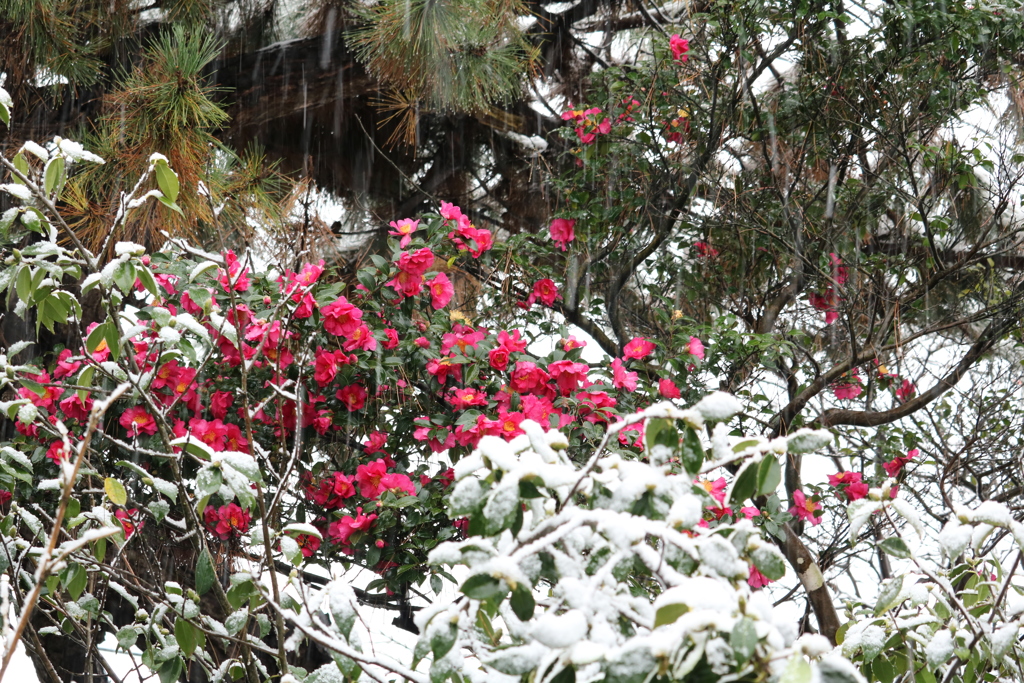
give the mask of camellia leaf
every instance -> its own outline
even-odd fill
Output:
[[[430,646],[435,658],[435,661],[445,656],[451,650],[455,643],[457,638],[458,632],[456,624],[449,622],[439,628],[435,628],[431,630]],[[445,619],[444,615],[440,615],[438,618]]]
[[[876,616],[881,614],[895,605],[901,591],[904,577],[900,575],[884,583],[881,591],[876,602],[874,612]]]
[[[681,446],[681,463],[686,471],[691,475],[695,475],[699,472],[704,460],[704,450],[699,437],[695,431],[690,427],[686,427],[684,431],[684,436]]]
[[[536,603],[530,586],[521,582],[512,593],[510,600],[510,605],[514,613],[520,620],[525,622],[532,618],[535,610]]]
[[[756,494],[759,496],[767,495],[775,491],[781,482],[781,467],[777,459],[770,455],[766,455],[759,465],[757,476],[757,483]]]
[[[888,554],[901,559],[909,558],[911,554],[908,546],[901,538],[895,537],[883,539],[880,544],[881,549]]]
[[[754,654],[758,641],[757,632],[753,621],[745,617],[736,622],[730,637],[730,644],[733,650],[736,661],[741,665],[745,664]]]
[[[202,632],[185,619],[179,617],[175,621],[174,634],[175,632],[175,638],[182,653],[186,657],[191,657],[199,645],[201,640],[205,640]]]
[[[486,574],[478,574],[468,578],[463,584],[460,591],[472,599],[481,600],[486,600],[504,595],[507,590],[507,586],[500,580]]]
[[[171,203],[175,203],[179,194],[180,186],[179,180],[177,175],[164,160],[160,160],[155,163],[155,173],[158,186],[163,194]]]
[[[211,556],[208,550],[204,549],[200,554],[196,565],[195,580],[196,591],[199,595],[203,595],[208,592],[216,580],[216,575]]]
[[[104,481],[104,490],[108,497],[115,505],[122,506],[126,505],[127,501],[127,494],[124,486],[116,479],[108,476]]]

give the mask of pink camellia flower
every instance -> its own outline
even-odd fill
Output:
[[[359,487],[359,492],[362,497],[372,499],[377,497],[384,489],[381,483],[382,478],[387,474],[387,469],[385,461],[381,458],[368,464],[358,466],[356,471],[355,480]]]
[[[411,480],[407,475],[399,473],[389,473],[380,478],[380,484],[383,490],[395,492],[402,491],[412,496],[416,496],[415,488]]]
[[[728,484],[727,480],[723,477],[720,477],[714,481],[708,480],[699,480],[696,482],[700,485],[720,504],[724,504],[725,494]]]
[[[339,520],[332,522],[328,528],[328,536],[336,543],[340,545],[349,545],[351,537],[357,532],[368,532],[372,527],[374,522],[377,518],[376,514],[363,515],[363,507],[357,507],[357,513],[356,517],[345,515]]]
[[[429,248],[425,247],[413,252],[402,252],[397,263],[399,269],[404,272],[418,275],[422,275],[434,264],[435,256]]]
[[[836,383],[833,387],[833,392],[836,398],[842,400],[854,399],[862,393],[861,379],[857,368],[854,368],[848,378]]]
[[[440,272],[426,284],[431,294],[431,305],[435,310],[439,310],[443,308],[449,303],[453,296],[454,292],[454,288],[448,277],[445,273]]]
[[[620,389],[625,389],[629,391],[634,391],[637,385],[638,373],[627,371],[621,359],[616,358],[612,361],[611,366],[613,373],[613,387]]]
[[[417,347],[425,349],[431,347],[431,343],[425,336],[420,336],[415,339],[414,343]]]
[[[568,244],[574,240],[574,229],[575,219],[556,218],[552,222],[549,228],[550,235],[553,241],[559,246],[562,251],[566,251]]]
[[[368,394],[365,388],[358,383],[345,386],[337,391],[336,398],[341,401],[350,412],[361,410],[365,405]]]
[[[0,506],[5,505],[11,500],[13,494],[9,491],[5,489],[0,489]]]
[[[384,331],[386,341],[382,343],[383,348],[389,350],[396,348],[399,344],[399,338],[397,330],[393,328],[385,328]]]
[[[526,348],[527,344],[526,340],[521,339],[521,334],[519,330],[513,330],[511,333],[504,331],[499,332],[497,338],[500,345],[508,349],[509,352],[524,352]]]
[[[441,201],[440,215],[447,221],[458,221],[463,216],[460,207],[456,206],[449,202]]]
[[[898,399],[905,402],[912,397],[916,392],[916,388],[914,384],[905,378],[900,387],[896,389],[895,394]]]
[[[818,525],[821,521],[821,517],[814,514],[817,511],[821,510],[820,504],[815,502],[801,491],[797,490],[793,492],[793,498],[794,506],[789,509],[789,512],[795,516],[805,521],[809,521],[813,525]]]
[[[250,282],[247,276],[248,268],[244,268],[233,251],[227,250],[223,255],[228,269],[226,273],[222,270],[219,270],[218,281],[226,291],[233,290],[237,292],[244,292],[248,290],[250,286]]]
[[[567,352],[576,348],[582,348],[587,345],[587,341],[578,340],[574,335],[570,335],[567,339],[561,339],[561,343],[563,350]]]
[[[761,589],[773,581],[768,578],[758,570],[755,566],[751,565],[749,569],[749,575],[747,581],[749,586],[753,589]]]
[[[377,341],[368,327],[364,324],[359,326],[349,333],[346,340],[343,344],[344,351],[352,351],[357,349],[365,351],[372,351],[376,349],[377,345]]]
[[[583,363],[578,363],[566,360],[562,360],[549,364],[547,370],[550,375],[556,382],[563,396],[568,396],[579,387],[588,385],[587,374],[589,370],[589,366]]]
[[[687,348],[687,352],[699,360],[704,360],[705,356],[705,347],[699,338],[691,336]]]
[[[867,484],[862,482],[862,473],[846,471],[832,475],[828,475],[829,484],[834,487],[841,489],[849,501],[859,500],[867,496],[869,489]]]
[[[669,46],[674,60],[678,62],[686,62],[688,59],[688,54],[689,47],[687,39],[681,38],[679,34],[674,34],[670,37]]]
[[[626,344],[623,349],[623,357],[627,359],[642,359],[649,355],[657,347],[654,343],[642,337],[635,337]]]
[[[746,519],[750,520],[760,516],[761,512],[758,508],[754,507],[746,506],[747,507],[742,507],[739,511]]]
[[[482,392],[473,388],[463,388],[452,391],[447,398],[448,402],[457,409],[466,409],[472,406],[486,406],[488,403],[487,396]]]
[[[362,324],[363,311],[350,303],[342,296],[334,302],[325,306],[320,310],[325,330],[329,333],[336,336],[343,336],[349,334]]]
[[[557,299],[561,298],[556,285],[552,279],[544,278],[535,282],[532,293],[528,301],[531,306],[538,298],[544,306],[552,307]]]
[[[551,377],[544,370],[538,367],[535,363],[527,361],[518,361],[512,374],[510,384],[512,390],[524,394],[538,394],[543,393],[544,388]]]
[[[81,365],[81,361],[71,361],[72,353],[70,349],[64,349],[59,354],[56,367],[53,373],[54,380],[68,376],[76,372]]]
[[[671,379],[664,378],[659,381],[659,394],[663,397],[669,399],[677,399],[681,398],[681,392]]]
[[[430,359],[427,363],[426,368],[429,374],[433,375],[441,385],[445,384],[449,376],[453,377],[457,382],[461,382],[461,364],[452,363],[451,357],[442,357],[444,358]]]
[[[369,434],[367,443],[363,445],[367,454],[372,454],[380,452],[384,452],[384,447],[386,444],[388,436],[386,433],[379,431],[374,431]]]
[[[884,469],[889,477],[896,477],[901,471],[904,466],[911,460],[919,455],[919,449],[911,449],[906,456],[899,456],[888,462],[882,464],[883,469]]]
[[[509,350],[503,346],[499,346],[489,350],[489,363],[492,368],[499,371],[504,371],[507,369],[510,357]]]
[[[119,422],[129,433],[132,436],[139,436],[140,434],[155,435],[157,431],[157,424],[154,418],[141,406],[135,406],[125,411],[120,417]]]
[[[408,218],[397,221],[391,221],[390,226],[395,230],[389,231],[389,235],[394,236],[401,237],[399,245],[402,249],[407,247],[411,240],[412,233],[416,231],[420,220],[415,220]]]

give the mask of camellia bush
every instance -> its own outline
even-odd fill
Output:
[[[19,642],[30,652],[41,678],[117,677],[98,648],[107,635],[160,680],[269,680],[556,681],[747,680],[751,681],[988,680],[1018,672],[1020,595],[1011,580],[1019,563],[999,564],[986,542],[1024,543],[1024,528],[996,503],[957,510],[934,540],[892,481],[909,459],[887,464],[885,476],[838,472],[832,484],[849,505],[850,536],[902,563],[872,604],[848,603],[839,645],[779,616],[765,587],[786,577],[788,562],[808,596],[825,589],[823,573],[795,538],[790,522],[820,523],[821,496],[796,490],[788,503],[777,495],[786,461],[834,442],[830,433],[803,429],[778,438],[748,437],[728,425],[744,406],[721,392],[694,401],[705,344],[690,335],[685,352],[666,359],[656,341],[636,336],[600,366],[583,361],[582,343],[570,335],[544,346],[561,292],[554,278],[497,283],[524,294],[513,324],[479,323],[451,305],[461,273],[493,258],[494,236],[446,201],[436,213],[392,222],[391,257],[376,256],[349,281],[334,278],[322,262],[270,266],[227,249],[214,254],[173,238],[158,251],[118,241],[106,263],[80,244],[56,208],[61,188],[79,166],[104,162],[71,140],[56,139],[45,145],[27,143],[3,164],[9,181],[0,188],[18,204],[0,217],[4,238],[23,245],[6,253],[0,280],[16,316],[52,333],[63,329],[74,343],[31,358],[29,342],[13,343],[0,358],[3,412],[13,428],[0,447],[0,595],[4,640],[1,676]],[[138,210],[178,211],[179,180],[163,155],[153,154],[147,172],[122,199],[119,222]],[[398,625],[420,634],[411,661],[361,647],[355,623],[367,605],[392,609]],[[585,110],[571,117],[580,139],[605,133]],[[341,568],[374,571],[378,578],[356,591]],[[561,248],[573,240],[573,223],[555,221],[549,234]],[[0,120],[9,121],[11,102],[0,90]]]

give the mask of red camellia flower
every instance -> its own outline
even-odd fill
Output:
[[[849,501],[859,500],[867,496],[870,487],[867,484],[862,482],[862,474],[858,472],[845,471],[832,475],[828,475],[829,484],[834,487],[841,489]]]
[[[705,357],[705,347],[699,338],[691,336],[687,348],[689,354],[695,357],[699,360],[703,360]]]
[[[138,436],[141,434],[154,435],[157,431],[157,424],[154,418],[141,406],[135,406],[125,411],[121,416],[119,420],[120,425],[126,429],[131,436]]]
[[[553,241],[559,246],[562,251],[566,251],[569,243],[574,240],[574,229],[575,219],[556,218],[552,222],[549,229],[550,235]]]
[[[904,379],[900,387],[895,392],[896,397],[901,401],[906,401],[912,397],[916,392],[916,387],[910,380]]]
[[[749,586],[754,589],[762,588],[772,582],[772,580],[768,578],[758,570],[755,566],[751,565],[749,569],[749,575],[747,581]]]
[[[71,361],[72,353],[70,349],[64,349],[59,354],[56,367],[53,373],[53,378],[56,380],[70,375],[77,371],[81,364],[79,361]]]
[[[46,453],[46,457],[58,465],[65,460],[71,455],[71,451],[67,448],[62,440],[56,440],[51,443]]]
[[[415,494],[415,488],[411,480],[407,475],[399,473],[389,473],[380,478],[380,485],[383,490],[390,491],[394,493],[401,491],[414,496]]]
[[[338,390],[336,394],[337,399],[341,401],[350,412],[361,410],[365,405],[368,394],[366,390],[362,385],[357,383],[357,384],[348,385]]]
[[[216,509],[212,506],[208,506],[204,512],[204,523],[209,531],[222,540],[227,540],[234,535],[239,535],[247,532],[251,521],[251,516],[248,509],[243,509],[234,502]]]
[[[372,454],[380,452],[384,452],[384,447],[386,444],[388,436],[386,433],[379,431],[372,431],[368,437],[368,442],[364,445],[364,449],[367,454]]]
[[[241,263],[233,251],[229,250],[223,253],[225,262],[228,267],[226,274],[223,270],[219,270],[218,281],[226,291],[246,292],[250,286],[250,282],[247,276],[248,268],[243,268]]]
[[[636,337],[631,340],[624,346],[623,353],[623,358],[642,359],[655,350],[656,346],[653,342],[641,337]]]
[[[5,505],[10,501],[12,497],[12,493],[5,489],[0,489],[0,506]]]
[[[138,509],[134,508],[126,510],[120,508],[115,511],[114,515],[120,522],[124,530],[126,540],[131,537],[134,532],[143,528],[145,522],[141,521]]]
[[[702,241],[694,242],[693,247],[697,254],[698,258],[713,259],[719,255],[719,251],[706,242]]]
[[[854,399],[862,393],[861,379],[857,368],[854,368],[848,378],[836,383],[833,387],[833,392],[836,398],[842,400]]]

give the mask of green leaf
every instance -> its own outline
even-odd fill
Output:
[[[779,683],[810,683],[812,676],[811,667],[801,654],[798,653],[791,656],[787,662],[780,679]]]
[[[161,196],[157,196],[158,201],[166,207],[178,213],[184,217],[184,214],[180,207],[175,203],[170,201],[165,197]]]
[[[762,496],[767,495],[775,491],[781,482],[781,467],[778,461],[774,456],[766,455],[760,464],[757,474],[757,485],[756,492],[758,496]]]
[[[120,647],[127,651],[134,646],[137,641],[139,633],[131,626],[126,626],[117,632],[116,637],[119,647]]]
[[[468,578],[463,584],[460,591],[472,599],[481,600],[486,600],[498,597],[503,597],[508,589],[506,584],[501,580],[486,574],[477,574]]]
[[[120,290],[127,295],[132,291],[136,278],[134,265],[129,261],[119,262],[114,271],[113,278],[115,283]]]
[[[176,683],[180,676],[184,668],[184,661],[179,657],[175,657],[162,663],[158,670],[160,683]]]
[[[117,361],[120,355],[119,334],[120,331],[115,321],[108,320],[104,327],[104,337],[107,343],[111,359]]]
[[[162,521],[166,517],[170,510],[170,504],[163,500],[156,500],[149,504],[149,511],[153,514],[154,520],[158,523]]]
[[[90,354],[94,353],[106,337],[106,327],[109,323],[105,322],[96,326],[89,334],[86,340],[86,349]]]
[[[733,484],[730,499],[730,504],[738,504],[752,497],[756,490],[759,471],[758,465],[748,461],[736,477]]]
[[[71,564],[66,571],[63,583],[72,599],[77,601],[86,587],[87,579],[87,572],[83,566],[76,564]]]
[[[781,555],[774,547],[768,546],[761,546],[753,551],[751,557],[756,568],[768,578],[774,581],[781,579],[785,574],[786,569],[785,562]]]
[[[535,601],[530,585],[520,582],[512,592],[510,600],[510,605],[514,613],[520,620],[525,622],[532,618],[535,610]]]
[[[10,122],[10,112],[8,106],[2,102],[0,102],[0,119],[5,125],[9,126]]]
[[[58,155],[51,158],[46,164],[44,174],[44,188],[46,193],[59,192],[63,187],[65,179],[65,159]]]
[[[686,472],[692,475],[698,474],[704,461],[704,450],[699,437],[695,431],[690,427],[686,427],[684,431],[684,436],[681,448],[681,462]]]
[[[681,616],[689,611],[689,607],[681,603],[663,605],[656,611],[654,627],[656,628],[660,626],[673,623]]]
[[[431,649],[434,655],[435,661],[445,656],[451,650],[457,640],[458,631],[455,623],[449,622],[439,628],[432,629],[432,635],[430,641]],[[445,615],[441,614],[438,618],[444,619]]]
[[[83,369],[77,379],[77,385],[84,387],[91,387],[95,371],[95,366],[90,365]],[[77,392],[79,399],[84,402],[88,398],[89,390],[82,388],[84,389],[78,389]]]
[[[199,595],[203,595],[210,590],[216,580],[216,575],[212,560],[208,550],[204,548],[199,557],[196,565],[195,582],[196,590]]]
[[[28,303],[31,301],[32,289],[32,270],[27,266],[23,266],[19,272],[17,277],[15,286],[17,295],[19,299]]]
[[[880,615],[895,605],[902,588],[904,576],[900,575],[884,583],[875,605],[874,612],[876,616]]]
[[[116,479],[108,476],[104,481],[104,490],[107,496],[114,504],[122,507],[126,505],[127,501],[127,494],[124,486]]]
[[[200,470],[196,477],[196,492],[198,497],[202,498],[216,493],[220,488],[223,482],[221,473],[219,469],[213,467],[207,466]]]
[[[175,203],[179,193],[180,185],[177,175],[169,166],[165,160],[160,160],[155,163],[155,173],[158,186],[163,194],[171,203]]]
[[[155,297],[159,297],[160,295],[158,286],[151,270],[143,266],[143,267],[136,267],[136,274],[138,278],[147,291]]]
[[[895,537],[892,537],[882,540],[879,545],[884,552],[895,557],[902,559],[909,558],[911,554],[908,546],[901,538]]]
[[[755,626],[752,620],[745,617],[737,621],[730,636],[730,644],[733,650],[735,658],[738,664],[743,665],[753,656],[758,642],[758,638]]]
[[[198,645],[203,634],[194,626],[188,621],[179,617],[175,620],[174,633],[178,645],[185,657],[191,657]]]

